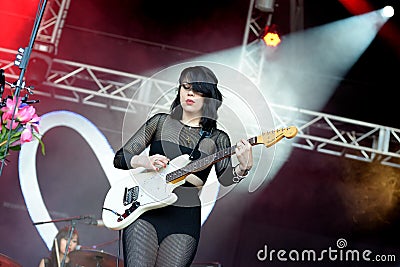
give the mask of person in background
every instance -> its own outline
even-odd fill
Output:
[[[53,244],[52,249],[49,256],[41,259],[40,264],[39,262],[39,267],[60,267],[65,255],[67,255],[65,258],[65,262],[64,267],[73,267],[68,256],[70,252],[75,250],[79,244],[79,237],[78,230],[74,229],[68,248],[67,249],[67,244],[70,234],[71,226],[66,226],[61,228],[57,234],[54,240]]]

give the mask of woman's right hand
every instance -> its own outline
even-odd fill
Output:
[[[165,168],[169,162],[168,158],[164,156],[159,154],[156,154],[151,156],[143,155],[137,155],[133,156],[130,163],[133,169],[134,168],[143,167],[143,168],[156,171],[160,170],[160,168]]]

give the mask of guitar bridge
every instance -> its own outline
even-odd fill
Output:
[[[125,190],[123,198],[123,203],[125,206],[137,201],[139,192],[139,186],[134,186],[134,187],[127,189],[129,188],[125,188]]]

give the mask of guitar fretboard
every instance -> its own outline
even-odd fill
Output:
[[[200,159],[194,161],[190,163],[184,167],[174,171],[166,175],[166,181],[169,182],[173,182],[173,181],[182,177],[188,175],[201,169],[204,167],[208,166],[217,162],[234,154],[235,154],[236,145],[223,149],[215,153]],[[249,139],[248,140],[249,142],[253,147],[256,143],[256,138],[258,137],[253,137]]]

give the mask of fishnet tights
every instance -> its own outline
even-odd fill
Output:
[[[124,261],[125,267],[189,267],[195,255],[197,244],[196,240],[192,237],[186,234],[172,234],[168,236],[158,245],[157,233],[154,227],[149,222],[139,219],[124,229],[123,237],[124,247]]]

